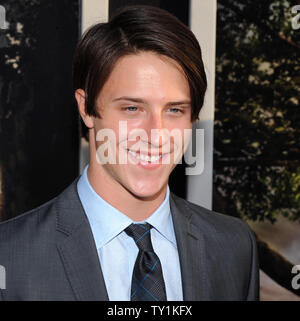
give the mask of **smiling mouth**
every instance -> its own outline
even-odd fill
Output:
[[[151,155],[153,156],[146,155],[139,153],[137,153],[131,150],[128,150],[128,151],[131,155],[137,159],[142,161],[143,162],[147,162],[154,163],[159,161],[164,155],[165,154],[155,155]]]

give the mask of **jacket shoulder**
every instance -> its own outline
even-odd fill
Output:
[[[231,235],[238,235],[236,234],[244,235],[248,235],[252,240],[253,236],[253,233],[248,225],[245,221],[240,218],[234,217],[226,214],[222,214],[208,209],[199,205],[195,204],[180,197],[179,197],[172,193],[172,197],[175,203],[178,207],[182,208],[184,207],[188,217],[191,217],[192,223],[199,227],[207,230],[211,230],[212,233]]]
[[[56,200],[54,197],[53,199],[45,203],[38,207],[19,215],[15,217],[2,222],[0,222],[0,245],[2,244],[4,245],[13,239],[17,239],[21,241],[24,234],[30,234],[34,230],[33,227],[36,227],[43,222],[51,220],[55,221],[55,217],[52,215],[48,215],[53,212],[53,208]],[[44,219],[48,216],[48,220]]]
[[[205,244],[205,254],[207,269],[215,282],[223,285],[214,296],[227,301],[229,297],[235,300],[258,300],[259,296],[259,273],[258,254],[255,236],[246,222],[239,218],[215,212],[198,205],[192,203],[176,196],[172,195],[177,208],[181,215],[185,215],[190,227],[189,231],[194,238],[199,239]]]

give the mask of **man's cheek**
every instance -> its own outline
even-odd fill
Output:
[[[116,164],[116,138],[115,131],[111,129],[103,128],[105,129],[101,129],[97,132],[96,139],[96,159],[98,163],[102,165],[107,164]]]

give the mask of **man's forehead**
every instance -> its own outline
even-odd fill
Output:
[[[137,55],[129,55],[121,57],[114,67],[103,87],[99,95],[99,99],[104,94],[110,96],[110,100],[121,100],[121,97],[129,97],[137,102],[148,101],[153,98],[157,98],[166,102],[179,101],[190,101],[190,91],[188,82],[184,73],[178,64],[167,57],[161,59],[160,55],[149,52],[144,52]]]
[[[110,75],[121,66],[131,70],[138,65],[146,66],[146,64],[150,71],[154,61],[163,63],[163,64],[166,69],[171,69],[169,68],[175,69],[179,72],[186,77],[185,73],[179,63],[175,60],[165,55],[159,54],[155,52],[151,51],[139,51],[135,53],[126,54],[119,57],[113,65]]]

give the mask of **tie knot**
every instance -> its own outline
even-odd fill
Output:
[[[146,224],[132,224],[125,229],[125,231],[129,236],[133,238],[136,244],[140,250],[145,251],[153,251],[152,243],[151,242],[150,231],[152,227],[149,223],[144,223]]]

